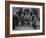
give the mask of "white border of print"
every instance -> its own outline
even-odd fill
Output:
[[[28,33],[37,33],[42,32],[42,14],[43,16],[42,10],[42,6],[37,6],[39,5],[35,6],[37,5],[22,5],[14,4],[10,4],[10,34],[17,34]],[[13,9],[12,11],[12,7],[23,7],[34,8],[40,8],[40,30],[30,30],[22,31],[18,31],[14,30],[13,32],[12,28],[13,26],[12,25],[12,20],[13,22],[12,18],[13,14],[12,13]]]

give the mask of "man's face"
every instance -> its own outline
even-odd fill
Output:
[[[23,12],[21,15],[24,16]]]

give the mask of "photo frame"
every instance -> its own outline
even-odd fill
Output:
[[[18,36],[33,36],[33,35],[44,35],[45,34],[45,6],[44,6],[44,3],[36,3],[36,2],[20,2],[20,1],[18,2],[18,1],[5,1],[5,37],[18,37]],[[33,17],[33,16],[35,16]],[[39,19],[37,20],[37,19]],[[28,15],[29,14],[29,15]],[[35,17],[35,18],[34,18]],[[31,19],[32,18],[32,19]],[[28,20],[28,21],[27,21]],[[36,20],[36,21],[35,20]],[[25,22],[26,21],[26,22]],[[38,26],[37,26],[38,25]]]

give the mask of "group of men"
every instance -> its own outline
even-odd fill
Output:
[[[38,24],[36,24],[38,19],[38,15],[37,12],[35,13],[29,11],[29,9],[25,9],[23,12],[23,10],[19,10],[19,11],[15,13],[17,14],[13,16],[13,30],[15,26],[23,26],[25,24],[26,25],[30,25],[28,26],[32,25],[30,26],[34,27],[35,30],[37,25]]]

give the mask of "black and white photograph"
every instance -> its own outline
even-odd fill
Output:
[[[44,9],[45,11],[44,4],[45,3],[41,3],[31,2],[26,2],[12,1],[4,1],[6,2],[5,5],[5,37],[14,37],[25,36],[29,36],[40,35],[44,35],[45,33],[45,28],[44,30],[45,26],[45,14]]]
[[[25,30],[32,30],[36,29],[39,30],[40,28],[40,9],[38,8],[34,8],[22,7],[12,7],[12,9],[13,13],[12,11],[13,16],[12,21],[13,19],[13,23],[12,27],[13,25],[12,29],[15,30],[22,30],[20,31]]]
[[[42,32],[42,6],[38,6],[28,5],[21,5],[15,4],[11,4],[10,7],[10,30],[11,34],[14,33],[12,34],[25,33],[36,33],[34,32],[38,33],[36,32]]]
[[[11,1],[7,1],[6,4],[5,9],[6,7],[5,12],[6,12],[5,15],[6,19],[5,17],[6,21],[6,23],[5,21],[6,25],[5,28],[6,26],[5,32],[6,30],[5,36],[7,37],[11,36],[9,37],[14,37],[25,36],[29,36],[40,35],[44,35],[45,31],[44,27],[45,29],[45,23],[44,25],[45,21],[45,17],[44,8],[44,3],[40,3],[30,2],[23,2]]]

